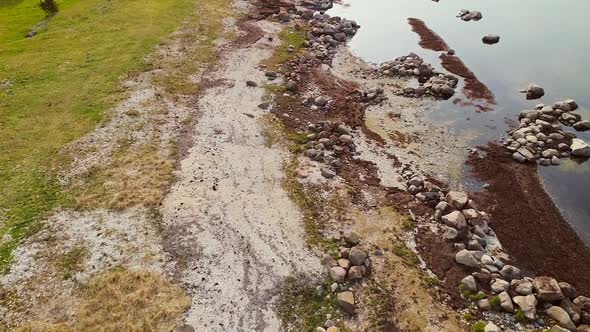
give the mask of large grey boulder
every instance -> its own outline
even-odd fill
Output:
[[[537,296],[540,301],[549,302],[564,300],[564,296],[561,290],[557,281],[553,278],[545,276],[538,276],[533,279],[533,286],[537,292]]]
[[[480,267],[480,263],[479,261],[475,256],[473,252],[465,249],[463,249],[456,253],[455,260],[457,263],[468,267],[474,268],[478,268]]]
[[[576,331],[576,327],[575,325],[566,311],[560,307],[556,306],[553,306],[547,310],[547,314],[554,320],[556,321],[558,325],[569,330],[574,332]]]
[[[447,226],[452,227],[456,229],[463,229],[467,227],[467,223],[465,218],[461,212],[457,211],[454,211],[450,213],[441,217],[442,220]]]

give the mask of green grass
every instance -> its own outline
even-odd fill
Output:
[[[106,111],[126,95],[120,84],[122,78],[145,68],[144,58],[164,38],[179,26],[183,18],[190,14],[194,5],[193,0],[58,0],[60,12],[51,18],[47,27],[36,36],[28,39],[23,37],[30,29],[45,18],[45,14],[38,6],[38,0],[24,0],[13,5],[0,7],[0,82],[11,82],[0,86],[0,185],[0,272],[5,272],[11,260],[11,252],[24,238],[39,229],[39,221],[53,208],[68,201],[55,180],[55,167],[62,163],[56,155],[63,146],[94,129]]]
[[[268,68],[275,69],[279,69],[279,66],[285,63],[291,59],[295,54],[300,54],[302,45],[306,39],[306,31],[302,29],[298,30],[293,28],[286,28],[278,35],[281,41],[281,45],[277,48],[272,57],[263,62]],[[292,52],[289,52],[289,45],[295,46]]]
[[[397,243],[396,243],[392,250],[394,254],[400,257],[405,265],[412,267],[414,267],[418,266],[420,262],[418,257],[415,252],[408,248],[405,243],[401,242]]]

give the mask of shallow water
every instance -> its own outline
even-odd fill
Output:
[[[444,71],[438,58],[441,53],[423,49],[418,45],[419,37],[412,31],[407,18],[418,18],[445,40],[472,72],[494,93],[496,101],[492,111],[484,112],[473,106],[462,106],[452,102],[457,98],[468,101],[458,88],[457,93],[451,100],[434,103],[427,114],[435,122],[446,125],[457,135],[477,137],[471,144],[482,144],[504,136],[509,122],[517,121],[519,112],[540,103],[551,104],[555,101],[572,98],[578,102],[583,119],[590,120],[590,38],[587,34],[590,29],[590,22],[586,17],[590,9],[590,1],[570,0],[524,0],[520,1],[508,0],[483,1],[463,0],[442,0],[438,3],[428,0],[348,0],[344,5],[336,5],[328,14],[355,20],[362,27],[350,43],[353,53],[370,62],[380,63],[414,51],[438,69]],[[563,159],[560,167],[540,167],[540,172],[547,190],[586,243],[590,243],[590,160],[580,164]],[[530,83],[536,83],[544,87],[546,94],[541,100],[528,101],[517,91],[524,88]],[[477,22],[465,22],[456,17],[460,9],[480,10],[484,18]],[[484,45],[480,39],[486,34],[498,34],[501,38],[500,43],[495,45]],[[590,133],[577,133],[579,137],[590,143]],[[475,100],[478,105],[487,104],[480,100]]]

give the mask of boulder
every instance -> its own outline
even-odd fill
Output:
[[[490,45],[498,43],[500,39],[500,36],[496,35],[487,35],[482,38],[482,43]]]
[[[564,299],[564,295],[562,293],[558,283],[555,279],[550,277],[544,276],[538,276],[533,279],[533,285],[537,293],[538,299],[541,301],[548,302],[559,301]]]
[[[349,291],[344,292],[338,293],[337,297],[338,303],[340,308],[351,315],[355,313],[355,301],[353,293]]]
[[[474,277],[470,275],[462,279],[461,283],[462,289],[469,291],[471,293],[476,293],[478,289],[477,283]]]
[[[338,267],[334,267],[330,268],[329,272],[330,276],[335,282],[340,283],[344,282],[346,277],[346,271],[344,268],[337,266]]]
[[[538,99],[544,96],[545,92],[543,88],[537,84],[532,83],[526,88],[528,89],[524,90],[520,91],[526,94],[526,98],[527,100]]]
[[[531,294],[532,295],[522,296],[515,296],[513,299],[520,309],[528,319],[533,320],[535,319],[536,314],[536,310],[537,300],[535,296]]]
[[[445,199],[449,204],[458,210],[462,210],[464,208],[468,201],[468,196],[465,192],[455,191],[451,191],[446,195]]]
[[[579,306],[582,310],[590,312],[590,298],[589,298],[585,296],[577,296],[573,301],[573,303]]]
[[[480,311],[490,311],[491,309],[491,305],[488,299],[482,299],[477,302],[477,306]]]
[[[349,259],[353,265],[358,266],[362,265],[367,257],[367,254],[363,251],[357,248],[352,248],[349,255]]]
[[[503,292],[499,294],[498,295],[498,296],[500,300],[500,306],[502,310],[503,311],[511,313],[514,312],[514,308],[512,300],[510,296],[507,292]]]
[[[360,235],[356,232],[352,231],[344,235],[344,239],[347,244],[351,246],[353,246],[357,245],[360,241]]]
[[[457,263],[468,267],[474,268],[478,268],[480,267],[480,263],[479,261],[471,251],[464,249],[456,253],[455,260]]]
[[[560,307],[556,306],[553,306],[547,310],[547,314],[554,320],[555,320],[558,325],[569,330],[570,331],[576,331],[576,327],[575,325],[566,311]]]
[[[590,145],[589,145],[584,141],[580,139],[576,138],[574,138],[573,140],[572,138],[572,143],[570,146],[570,148],[572,152],[572,156],[583,157],[590,157]]]
[[[590,332],[590,325],[579,325],[577,328],[576,332]]]
[[[349,260],[344,258],[340,258],[342,259],[338,259],[338,262],[337,260],[338,265],[346,270],[348,270],[351,266],[351,264]]]
[[[527,280],[512,280],[511,285],[514,290],[514,291],[520,295],[528,295],[532,294],[533,288],[533,283]]]
[[[573,126],[577,131],[586,131],[590,130],[590,121],[583,120],[585,121],[580,121],[575,123]]]
[[[491,290],[496,294],[504,292],[508,290],[510,286],[510,283],[506,282],[505,280],[499,279],[495,279],[491,286]]]
[[[575,288],[570,284],[566,282],[558,282],[559,286],[562,292],[565,297],[572,300],[576,298],[577,296],[577,292]]]
[[[581,311],[580,307],[575,304],[570,300],[566,298],[562,301],[559,304],[560,307],[567,312],[574,324],[578,324],[580,322],[581,318]]]
[[[441,217],[442,220],[447,226],[452,227],[459,230],[463,229],[467,227],[467,223],[462,213],[458,211],[454,211],[450,213]]]
[[[514,279],[520,279],[521,275],[521,271],[518,268],[511,265],[506,265],[500,270],[500,274],[505,280],[510,281]]]
[[[358,280],[362,279],[363,276],[362,271],[362,267],[360,266],[354,266],[352,267],[351,267],[348,273],[348,276],[349,280]]]

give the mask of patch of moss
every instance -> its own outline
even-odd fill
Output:
[[[485,332],[485,329],[486,323],[482,321],[479,321],[475,323],[471,326],[473,332]]]
[[[493,309],[499,309],[501,304],[501,299],[497,295],[489,298],[489,302]]]
[[[425,276],[424,279],[424,284],[429,287],[436,287],[440,285],[440,280],[435,276]]]
[[[392,251],[396,255],[402,258],[404,264],[408,266],[414,267],[418,266],[418,265],[420,261],[416,253],[410,249],[402,242],[395,244]]]
[[[514,315],[516,320],[519,322],[526,322],[527,320],[527,319],[523,311],[521,310],[516,310],[515,315]]]
[[[326,280],[322,283],[315,282],[307,276],[303,274],[297,274],[287,277],[279,286],[280,292],[277,307],[278,315],[282,322],[284,331],[315,331],[318,326],[323,326],[327,314],[331,314],[334,319],[342,317],[342,313],[338,308],[337,296],[329,293],[331,281]],[[324,294],[321,297],[318,293],[315,285],[321,284],[324,290]]]
[[[277,70],[280,69],[280,65],[284,64],[296,55],[299,55],[301,52],[301,48],[303,44],[306,39],[306,31],[303,29],[289,28],[284,29],[279,35],[281,41],[281,45],[277,48],[272,56],[268,59],[263,62],[269,68]],[[293,46],[292,51],[288,51],[290,46]]]

